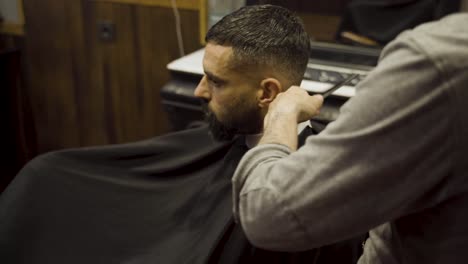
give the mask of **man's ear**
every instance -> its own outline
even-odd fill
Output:
[[[281,84],[277,79],[273,78],[266,78],[261,81],[258,96],[258,103],[260,107],[268,107],[268,106],[276,97],[279,93],[283,91],[283,88]]]

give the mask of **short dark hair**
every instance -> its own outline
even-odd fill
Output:
[[[279,6],[269,5],[255,5],[243,7],[224,17],[209,29],[205,39],[207,43],[213,43],[225,46],[231,46],[233,49],[234,59],[241,65],[254,65],[270,67],[278,69],[288,77],[293,84],[300,84],[306,68],[309,56],[310,48],[310,42],[308,34],[305,32],[303,24],[301,20],[289,10]]]

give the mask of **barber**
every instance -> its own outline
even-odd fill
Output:
[[[428,23],[402,34],[384,49],[378,66],[356,88],[356,95],[343,106],[337,120],[329,125],[320,135],[308,138],[304,146],[297,150],[297,123],[309,119],[318,113],[323,101],[321,96],[310,96],[299,87],[293,87],[278,96],[270,106],[264,124],[264,134],[258,146],[250,150],[242,159],[233,178],[234,213],[250,241],[256,246],[276,250],[300,251],[339,241],[370,230],[360,263],[459,263],[468,261],[468,160],[465,155],[468,150],[468,51],[468,13],[449,16],[437,22]]]

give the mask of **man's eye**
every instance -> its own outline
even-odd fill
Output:
[[[219,87],[221,84],[218,82],[214,80],[209,79],[208,81],[210,82],[208,83],[214,87]]]

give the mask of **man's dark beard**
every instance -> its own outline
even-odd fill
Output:
[[[207,104],[208,103],[202,102],[202,107],[205,114],[205,119],[207,122],[209,126],[210,131],[214,139],[220,141],[225,141],[232,140],[237,133],[237,129],[233,128],[230,128],[221,123],[216,117],[214,113],[210,110]]]

